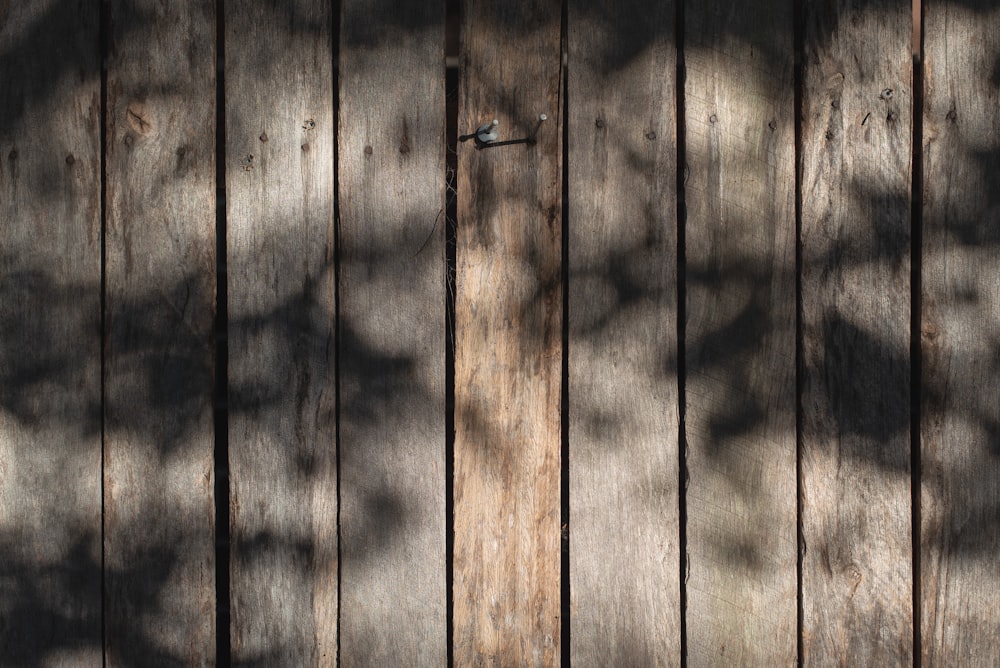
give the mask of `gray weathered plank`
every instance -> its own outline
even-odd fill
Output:
[[[334,135],[331,16],[329,2],[306,0],[279,4],[266,0],[226,4],[225,45],[227,240],[229,300],[229,412],[232,656],[234,662],[306,666],[335,664],[337,651],[337,509],[335,415],[335,296],[333,208]]]
[[[497,118],[501,139],[521,139],[536,129],[540,113],[548,114],[534,144],[519,144],[476,150],[471,140],[459,145],[455,380],[454,659],[461,666],[493,661],[511,665],[552,665],[558,662],[560,635],[560,397],[562,294],[561,270],[560,3],[547,0],[516,8],[472,0],[462,4],[458,127],[463,134]]]
[[[101,617],[100,266],[101,244],[100,191],[100,90],[97,4],[70,13],[58,2],[5,3],[0,9],[0,238],[0,662],[9,665],[102,665]]]
[[[107,665],[165,663],[208,664],[215,658],[215,591],[212,398],[215,285],[215,97],[214,2],[174,3],[114,0],[108,6],[110,28],[107,94],[107,200],[105,350],[105,618]]]
[[[911,9],[909,1],[885,0],[864,4],[830,0],[806,5],[803,66],[801,283],[803,351],[801,465],[803,652],[808,664],[899,665],[912,662],[912,617],[910,463],[910,313]]]
[[[384,0],[344,3],[341,23],[338,158],[340,278],[339,296],[341,541],[341,658],[344,665],[446,665],[447,659],[445,420],[445,323],[444,207],[445,180],[444,3],[413,0],[393,4],[390,12]]]
[[[921,649],[924,665],[985,665],[1000,659],[1000,575],[996,559],[1000,549],[1000,372],[997,365],[1000,298],[996,278],[1000,269],[1000,116],[997,91],[1000,63],[1000,13],[993,2],[970,2],[963,6],[930,0],[925,2],[925,64],[922,291],[921,512]]]
[[[687,623],[689,659],[694,665],[790,665],[796,659],[796,526],[794,117],[792,19],[790,2],[738,3],[715,1],[688,7],[685,26],[687,199],[686,244],[686,328],[687,544],[689,564]]]
[[[579,0],[570,3],[568,17],[569,55],[568,79],[569,275],[568,387],[571,551],[571,660],[581,666],[680,664],[680,559],[679,548],[676,234],[675,3],[627,6],[608,0]]]

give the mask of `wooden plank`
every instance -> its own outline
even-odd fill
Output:
[[[534,144],[517,144],[476,150],[472,141],[459,145],[455,380],[454,539],[454,662],[463,666],[497,661],[506,665],[552,665],[558,663],[560,639],[560,414],[562,342],[561,216],[560,2],[545,1],[512,10],[504,5],[470,0],[462,4],[458,132],[471,133],[482,124],[497,118],[501,140],[525,138],[538,127],[539,114],[547,114]]]
[[[569,432],[571,555],[571,659],[576,666],[676,665],[680,664],[680,548],[679,544],[676,232],[675,4],[665,1],[636,12],[609,0],[580,0],[570,3],[568,17],[569,55],[568,79],[569,261]]]
[[[394,4],[391,16],[377,0],[344,3],[341,25],[338,156],[339,171],[340,287],[339,293],[341,542],[341,659],[344,665],[446,665],[448,655],[445,481],[445,316],[444,213],[445,174],[444,3],[415,0]]]
[[[175,3],[113,0],[107,7],[110,28],[107,82],[107,198],[105,350],[105,599],[106,657],[108,665],[163,663],[205,664],[215,658],[215,589],[212,408],[215,283],[215,141],[215,55],[214,2]]]
[[[904,665],[912,662],[912,617],[910,459],[910,315],[911,9],[909,1],[878,0],[864,5],[834,0],[806,5],[803,62],[801,285],[803,356],[801,444],[801,493],[803,648],[805,661],[818,665]]]
[[[100,179],[100,95],[98,9],[94,3],[70,13],[59,2],[6,3],[0,9],[0,169],[0,407],[0,659],[8,665],[102,665],[101,618],[100,263],[101,248]]]
[[[334,136],[331,11],[328,2],[306,0],[284,3],[260,1],[225,4],[225,47],[227,238],[229,293],[229,365],[231,548],[231,645],[234,664],[334,665],[337,659],[337,538],[335,325],[333,200]]]
[[[1000,120],[997,104],[997,88],[1000,69],[1000,13],[993,2],[968,2],[964,6],[929,0],[925,1],[925,91],[923,133],[922,374],[921,427],[921,651],[924,665],[987,664],[1000,658],[1000,576],[996,560],[1000,544],[1000,376],[997,363],[1000,298],[996,278],[1000,265]]]
[[[689,561],[687,624],[689,661],[694,665],[790,665],[796,659],[795,280],[793,25],[790,2],[735,3],[720,0],[687,7],[684,57],[686,62],[685,115],[687,168],[686,275],[687,325],[686,329],[687,545]]]

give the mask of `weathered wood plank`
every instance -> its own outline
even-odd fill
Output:
[[[686,246],[687,354],[686,403],[688,487],[687,495],[689,572],[687,622],[689,660],[694,664],[789,665],[796,657],[795,320],[794,117],[792,19],[790,2],[737,4],[715,1],[687,7],[685,30],[687,197]]]
[[[100,98],[98,8],[94,3],[70,13],[58,2],[5,3],[0,9],[0,241],[0,662],[9,665],[102,665],[101,616],[100,266],[101,248],[100,185]]]
[[[259,1],[226,4],[225,43],[227,246],[229,290],[229,369],[231,540],[231,640],[233,662],[306,666],[335,664],[337,656],[337,535],[334,233],[333,229],[334,135],[331,16],[329,3],[317,0],[282,3]]]
[[[454,662],[463,666],[496,661],[508,665],[552,665],[558,662],[560,633],[560,426],[562,285],[561,278],[560,3],[549,1],[513,6],[469,0],[461,8],[459,132],[473,132],[482,124],[498,118],[500,139],[524,138],[536,129],[540,113],[548,114],[534,144],[519,144],[476,150],[472,141],[459,145],[455,382],[454,575]]]
[[[106,648],[108,666],[160,663],[206,664],[215,661],[215,631],[212,389],[215,270],[215,134],[215,2],[182,3],[112,0],[107,9],[110,21],[107,97],[107,152],[105,488]]]
[[[571,554],[571,658],[575,666],[647,666],[680,664],[680,557],[679,548],[676,233],[675,3],[628,7],[609,0],[571,1],[568,16],[569,55],[568,80],[569,258],[569,431]]]
[[[864,4],[830,0],[805,5],[802,142],[802,303],[803,351],[801,465],[803,652],[808,664],[901,665],[912,662],[912,617],[910,465],[910,314],[911,10],[909,1],[881,0]]]
[[[344,3],[341,23],[338,157],[339,173],[340,282],[339,333],[340,348],[341,612],[341,658],[344,665],[447,665],[445,420],[445,316],[444,213],[445,174],[444,3],[415,0],[394,4],[390,14],[380,0]]]
[[[996,558],[1000,548],[1000,371],[997,366],[1000,295],[996,280],[1000,266],[1000,117],[997,88],[1000,77],[1000,13],[993,2],[967,2],[963,8],[953,3],[925,0],[925,64],[922,297],[921,506],[921,640],[924,665],[987,664],[1000,658],[1000,578]]]

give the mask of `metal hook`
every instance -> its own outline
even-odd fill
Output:
[[[547,120],[547,114],[543,113],[538,116],[538,121],[533,131],[526,137],[518,139],[502,141],[496,141],[497,137],[496,126],[500,123],[495,119],[490,123],[482,125],[475,133],[461,136],[458,139],[463,142],[469,139],[476,139],[476,150],[486,148],[522,144],[534,145],[543,122]]]
[[[498,137],[496,129],[499,124],[498,119],[494,119],[490,122],[482,125],[477,129],[475,133],[460,136],[459,140],[464,142],[470,139],[475,139],[477,149],[481,148],[495,141]]]

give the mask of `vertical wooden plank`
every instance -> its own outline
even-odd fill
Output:
[[[560,633],[560,411],[562,338],[561,223],[560,3],[549,0],[515,5],[467,0],[461,10],[459,132],[467,133],[496,118],[501,139],[522,139],[537,129],[539,114],[547,114],[534,144],[517,144],[476,150],[472,141],[459,144],[455,382],[454,577],[454,661],[463,666],[495,661],[511,665],[552,665],[558,662]]]
[[[227,226],[229,332],[231,552],[231,642],[233,663],[306,666],[335,664],[337,641],[337,540],[335,327],[333,205],[334,133],[331,18],[329,2],[306,0],[284,3],[257,1],[225,4],[225,50]]]
[[[344,2],[341,25],[339,135],[340,306],[339,313],[340,368],[341,592],[341,649],[343,665],[447,665],[447,625],[445,491],[445,351],[444,180],[445,174],[444,1],[406,0],[388,12],[382,0]]]
[[[215,134],[215,2],[168,3],[149,0],[112,0],[108,7],[110,23],[107,95],[107,153],[105,489],[106,647],[108,665],[163,663],[207,664],[215,660],[215,631],[212,389],[215,268]]]
[[[0,9],[0,183],[0,621],[0,662],[11,665],[102,665],[101,620],[100,262],[101,246],[100,187],[100,97],[98,9],[94,2],[70,9],[65,2],[4,3]]]
[[[863,4],[834,0],[806,4],[803,66],[801,276],[803,345],[801,468],[803,651],[807,664],[902,665],[912,661],[911,505],[910,500],[910,304],[911,18],[909,1],[879,0]]]
[[[1000,372],[997,365],[1000,322],[1000,292],[996,279],[1000,265],[1000,116],[997,89],[1000,84],[1000,13],[993,2],[949,3],[925,0],[925,71],[923,199],[921,469],[921,636],[924,665],[987,664],[1000,658],[1000,578],[996,558],[1000,548]]]
[[[576,0],[569,5],[568,24],[569,316],[569,433],[571,550],[571,658],[575,666],[679,665],[680,651],[677,332],[676,309],[676,232],[675,3],[625,5],[605,0]]]
[[[687,536],[689,561],[687,625],[689,661],[694,665],[790,665],[796,658],[796,584],[795,273],[793,25],[791,2],[733,3],[720,0],[687,6],[684,59],[686,64],[685,115],[687,168],[686,275],[687,322],[686,333]]]

